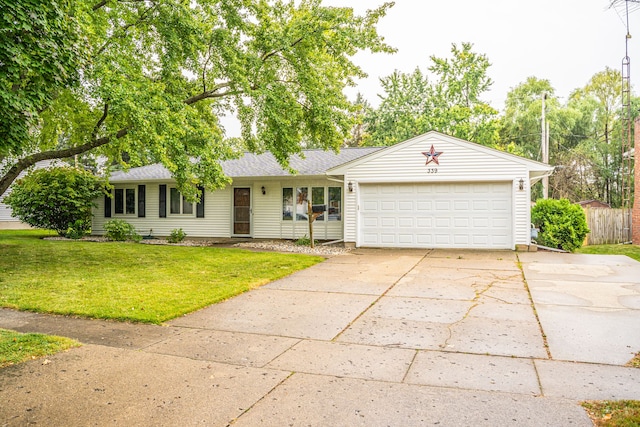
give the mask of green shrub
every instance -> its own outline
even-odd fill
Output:
[[[77,221],[90,223],[95,199],[104,194],[105,182],[90,172],[70,167],[55,167],[55,168],[35,170],[13,183],[12,192],[2,201],[11,207],[13,215],[33,227],[54,230],[61,236],[65,236],[70,228],[74,228]]]
[[[65,237],[72,239],[80,239],[89,233],[91,226],[91,222],[86,220],[78,219],[74,223],[70,225],[66,232]]]
[[[109,221],[105,223],[104,228],[106,232],[106,236],[109,240],[120,241],[125,241],[130,240],[138,242],[143,238],[138,234],[133,226],[127,222],[123,220],[119,219],[115,219]]]
[[[187,234],[180,228],[178,229],[173,229],[170,234],[170,236],[166,240],[170,243],[178,243],[183,241]]]
[[[294,243],[299,246],[311,246],[311,239],[305,235],[304,236],[296,240]],[[317,240],[314,240],[314,243],[317,243]]]
[[[581,247],[584,240],[589,231],[583,209],[580,206],[572,204],[566,199],[554,200],[556,199],[542,199],[537,201],[531,212],[533,225],[540,230],[537,241],[541,245],[564,250],[572,252]]]

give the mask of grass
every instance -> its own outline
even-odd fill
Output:
[[[576,253],[591,254],[621,255],[625,255],[638,261],[640,261],[640,246],[636,245],[623,245],[617,244],[615,245],[602,245],[584,246],[576,250]]]
[[[79,346],[79,343],[69,338],[30,333],[29,335],[3,329],[0,329],[0,368],[2,368],[32,359],[49,355],[75,347]]]
[[[113,242],[103,243],[76,241],[51,241],[40,239],[53,233],[38,231],[8,231],[0,231],[0,306],[30,311],[151,323],[158,324],[234,296],[320,262],[324,258],[297,254],[284,254],[209,247],[186,247]]]
[[[582,405],[587,411],[594,423],[595,427],[635,427],[640,426],[640,401],[634,400],[623,400],[621,401],[591,401],[583,402]]]
[[[629,367],[640,368],[640,352],[639,352],[635,354],[635,356],[625,365]]]

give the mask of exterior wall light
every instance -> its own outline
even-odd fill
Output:
[[[262,194],[264,195],[266,194],[266,190],[264,186],[262,186],[261,189]]]
[[[522,191],[524,190],[524,181],[521,177],[518,183],[519,183],[519,190]]]
[[[348,190],[349,192],[353,192],[354,186],[353,188],[353,184],[350,180],[350,182],[348,182]]]

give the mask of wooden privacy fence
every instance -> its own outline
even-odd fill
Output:
[[[586,219],[590,232],[585,239],[585,245],[614,244],[623,243],[631,241],[631,209],[595,208],[584,208]]]

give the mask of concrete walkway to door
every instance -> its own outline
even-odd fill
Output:
[[[356,250],[227,301],[172,321],[164,327],[81,320],[0,310],[0,327],[73,336],[88,344],[81,348],[0,371],[0,419],[8,425],[23,425],[33,422],[50,425],[379,426],[439,425],[444,426],[592,426],[578,401],[588,399],[640,399],[640,370],[623,366],[640,348],[640,263],[621,257],[502,252],[426,250]]]

